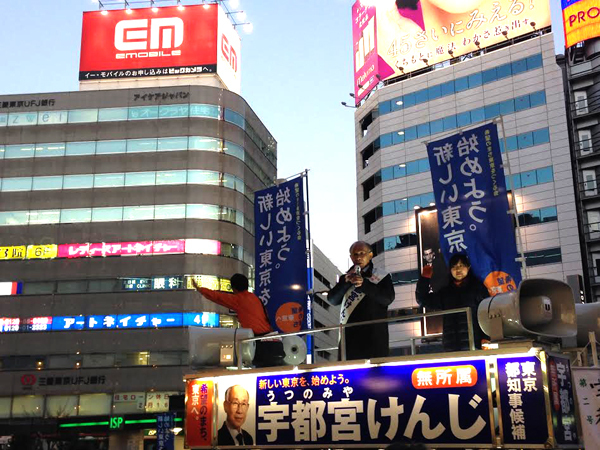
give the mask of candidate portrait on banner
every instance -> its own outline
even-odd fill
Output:
[[[246,446],[254,445],[255,439],[255,397],[256,387],[252,379],[241,377],[227,377],[225,382],[218,382],[217,411],[217,445]]]

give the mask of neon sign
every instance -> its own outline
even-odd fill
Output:
[[[209,312],[186,312],[181,313],[133,314],[77,316],[34,317],[22,319],[18,318],[0,318],[0,333],[7,332],[62,331],[81,330],[132,329],[165,328],[197,326],[215,328],[220,326],[220,314]]]
[[[33,245],[10,246],[0,247],[0,260],[48,259],[63,258],[79,258],[150,255],[183,254],[183,253],[194,254],[221,255],[221,241],[206,239],[178,239],[171,240],[147,241],[84,243]]]

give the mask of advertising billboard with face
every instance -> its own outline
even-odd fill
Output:
[[[84,12],[79,77],[80,81],[94,81],[112,79],[210,74],[222,72],[221,78],[229,89],[239,93],[239,73],[240,39],[225,14],[216,3],[181,7],[142,8],[138,9]]]
[[[597,0],[561,0],[562,5],[565,35],[565,46],[568,48],[580,42],[596,37],[600,37],[600,6]]]
[[[352,9],[355,68],[355,97],[359,102],[381,80],[401,75],[502,42],[551,25],[549,0],[468,0],[451,2],[444,0],[357,0]]]

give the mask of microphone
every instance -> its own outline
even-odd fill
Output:
[[[354,272],[355,274],[360,276],[361,274],[361,269],[360,265],[356,264],[354,268]]]

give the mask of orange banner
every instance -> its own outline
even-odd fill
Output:
[[[420,368],[413,371],[412,376],[412,384],[414,388],[419,389],[446,388],[453,387],[470,387],[475,385],[477,381],[477,371],[473,365],[466,365],[464,366],[450,366],[426,368]]]
[[[185,401],[186,407],[185,432],[187,446],[192,448],[201,446],[208,447],[212,447],[213,415],[213,407],[214,385],[213,381],[201,380],[187,380],[186,395]]]

